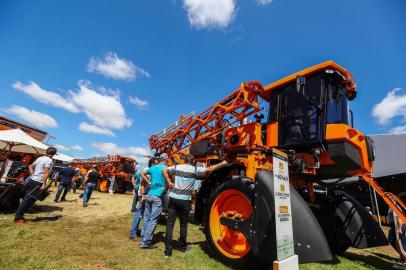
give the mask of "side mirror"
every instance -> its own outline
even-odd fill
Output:
[[[305,77],[299,76],[297,76],[296,79],[296,91],[300,94],[304,96],[305,94]]]

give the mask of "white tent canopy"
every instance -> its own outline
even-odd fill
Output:
[[[48,147],[47,145],[42,143],[38,141],[19,129],[8,130],[0,131],[0,149],[3,150],[9,151],[11,146],[12,147],[11,151],[15,152],[41,154],[45,154],[45,152]]]
[[[60,153],[59,153],[53,156],[54,161],[55,160],[58,160],[64,162],[71,163],[74,159],[73,157]]]

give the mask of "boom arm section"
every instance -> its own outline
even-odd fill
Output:
[[[401,218],[402,222],[406,222],[406,206],[400,198],[393,194],[382,189],[379,185],[373,178],[368,175],[362,175],[363,180],[369,184],[387,204],[392,210],[396,212],[397,215]]]
[[[258,97],[263,91],[263,86],[257,81],[249,81],[251,82],[242,83],[240,88],[235,91],[222,100],[198,115],[191,114],[185,117],[181,116],[180,120],[161,132],[151,136],[149,139],[150,147],[159,153],[164,152],[170,154],[178,152],[183,149],[187,148],[192,143],[205,138],[212,138],[220,133],[225,128],[229,127],[259,111],[261,109],[258,103]]]

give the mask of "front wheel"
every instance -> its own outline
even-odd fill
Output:
[[[209,200],[208,211],[206,215],[205,230],[205,235],[213,255],[227,265],[240,268],[247,264],[252,255],[250,244],[244,235],[239,231],[221,224],[220,219],[222,216],[238,220],[245,220],[249,218],[253,211],[253,185],[250,181],[232,180],[223,183],[215,189]]]

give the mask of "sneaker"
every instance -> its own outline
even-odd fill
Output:
[[[129,239],[132,240],[136,240],[136,237],[134,236],[129,236]]]
[[[55,203],[58,203],[58,200],[54,200]]]
[[[24,224],[29,223],[27,222],[29,221],[24,218],[17,220],[14,221],[15,224]]]
[[[186,247],[180,249],[180,251],[184,253],[190,251],[192,247],[190,246],[192,245],[186,245]]]
[[[83,207],[87,207],[87,203],[83,203],[82,207],[83,205]]]
[[[67,200],[65,199],[61,199],[61,202],[65,202]]]

